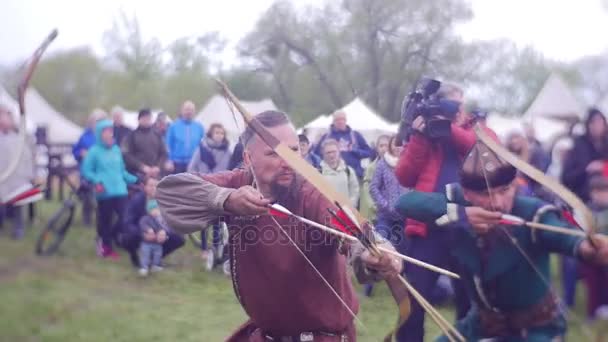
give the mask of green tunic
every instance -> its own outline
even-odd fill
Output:
[[[438,193],[425,193],[413,191],[402,196],[396,205],[397,209],[407,217],[424,222],[435,222],[439,226],[435,229],[444,229],[453,242],[452,254],[462,266],[463,272],[461,277],[475,304],[466,317],[456,325],[469,341],[492,336],[484,336],[480,328],[478,308],[482,307],[494,309],[506,314],[530,308],[547,296],[549,289],[543,278],[550,281],[550,253],[554,252],[574,257],[583,238],[540,230],[535,230],[522,226],[506,226],[496,230],[482,239],[474,231],[468,222],[464,209],[468,204],[462,194],[462,190],[459,185],[452,184],[447,187],[446,194]],[[516,196],[511,214],[529,221],[535,221],[546,224],[571,228],[561,217],[560,213],[553,207],[536,198]],[[513,336],[507,341],[549,341],[565,332],[566,328],[565,318],[561,315],[551,323],[541,327],[528,329],[526,337]],[[530,263],[502,230],[504,228],[513,236],[522,250],[530,257]]]

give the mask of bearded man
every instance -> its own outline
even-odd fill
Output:
[[[248,127],[241,138],[244,149],[244,168],[210,175],[180,174],[166,177],[158,184],[157,197],[161,210],[169,225],[180,232],[186,233],[198,231],[221,220],[226,222],[230,231],[229,244],[231,272],[234,292],[250,319],[227,340],[232,341],[356,341],[354,319],[359,307],[347,270],[347,259],[341,252],[350,248],[355,251],[361,247],[344,245],[332,235],[288,218],[269,215],[269,204],[278,203],[295,214],[322,224],[328,224],[330,219],[327,209],[336,207],[315,188],[292,170],[283,159]],[[268,111],[255,116],[256,120],[278,139],[295,151],[299,151],[299,141],[295,129],[284,112]],[[366,275],[379,279],[378,275],[393,283],[397,282],[402,266],[400,262],[385,255],[376,259],[365,251],[354,256]],[[390,248],[390,244],[384,241],[383,246]]]

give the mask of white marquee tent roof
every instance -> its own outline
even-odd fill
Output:
[[[558,74],[554,73],[549,77],[536,97],[522,118],[534,127],[537,139],[544,143],[549,142],[558,135],[566,132],[569,126],[566,121],[581,120],[584,115],[584,107],[576,98],[573,93],[563,79]]]
[[[360,132],[364,136],[368,142],[374,141],[379,135],[389,133],[396,133],[398,128],[398,124],[393,124],[384,119],[368,106],[359,98],[356,98],[341,109],[346,115],[348,125],[353,129]],[[303,126],[301,129],[306,131],[312,141],[316,141],[322,133],[327,132],[332,122],[332,115],[322,115]]]
[[[83,130],[82,128],[66,118],[54,109],[50,105],[35,89],[29,88],[26,93],[25,100],[27,113],[27,117],[37,126],[47,128],[47,136],[50,143],[73,143],[78,140]]]
[[[123,124],[127,127],[131,129],[136,129],[139,123],[138,122],[138,112],[127,110],[123,108],[122,107],[123,115]],[[163,110],[152,110],[152,121],[154,122],[156,119],[158,115]],[[167,118],[170,123],[172,120],[168,115]]]
[[[233,144],[245,128],[245,125],[243,119],[235,109],[235,114],[234,117],[223,96],[218,95],[214,95],[205,105],[194,119],[204,125],[205,129],[208,129],[211,124],[216,123],[222,124],[226,129],[228,137]],[[277,110],[277,107],[271,99],[265,99],[263,100],[254,102],[252,101],[241,101],[241,104],[251,113],[255,115],[268,110]],[[235,116],[238,123],[238,127],[235,123]]]
[[[508,135],[514,132],[523,132],[524,127],[521,118],[515,117],[511,117],[505,116],[501,114],[493,112],[489,114],[485,124],[494,131],[498,136],[502,140],[506,139]]]
[[[47,127],[47,136],[50,143],[73,143],[77,141],[82,132],[82,128],[66,118],[61,114],[54,110],[41,96],[35,89],[29,88],[26,93],[25,101],[26,109],[26,123],[28,132],[33,134],[37,127]],[[19,109],[18,102],[11,97],[6,90],[0,84],[0,102],[10,108],[14,115],[16,121],[19,117]]]
[[[525,119],[534,119],[540,117],[563,119],[577,118],[582,119],[584,114],[584,108],[580,102],[576,99],[572,91],[561,77],[557,74],[553,72],[547,80],[524,115]]]

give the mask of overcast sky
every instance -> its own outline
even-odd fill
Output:
[[[59,28],[60,35],[50,49],[58,49],[91,44],[100,53],[103,32],[111,27],[113,18],[122,10],[129,14],[136,14],[145,37],[157,37],[164,45],[182,36],[196,36],[207,31],[218,30],[234,44],[253,27],[256,19],[274,0],[248,0],[192,1],[180,0],[162,1],[128,0],[1,0],[0,19],[2,26],[0,33],[0,63],[11,63],[26,58],[52,28]],[[560,60],[569,61],[585,55],[602,53],[608,50],[608,11],[603,9],[600,0],[472,0],[475,19],[457,30],[466,39],[485,39],[508,38],[521,45],[532,45],[549,57]],[[298,3],[318,3],[323,0],[298,0]]]

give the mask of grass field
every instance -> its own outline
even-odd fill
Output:
[[[49,258],[41,258],[34,255],[34,241],[46,219],[57,207],[57,203],[40,203],[38,220],[29,227],[25,239],[17,242],[10,240],[8,222],[0,233],[0,341],[221,341],[247,318],[234,297],[230,280],[219,272],[204,273],[196,248],[188,244],[166,260],[170,266],[164,272],[145,279],[139,278],[129,264],[128,256],[123,253],[120,262],[101,260],[94,255],[94,229],[81,227],[79,215],[59,254]],[[392,326],[396,318],[396,307],[384,285],[380,285],[371,299],[363,298],[360,318],[366,326],[365,330],[360,329],[360,341],[378,341]],[[582,333],[582,325],[577,322],[571,324],[569,341],[589,340],[588,336]],[[431,340],[439,332],[431,322],[427,322],[427,340]],[[577,316],[582,317],[583,298],[579,294]],[[450,321],[453,317],[450,308],[442,308],[442,312]],[[595,334],[594,327],[586,327]]]

